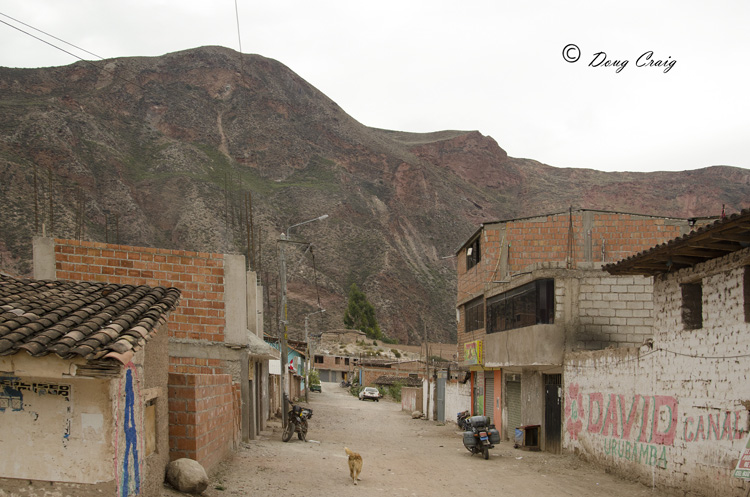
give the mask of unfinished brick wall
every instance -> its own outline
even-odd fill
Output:
[[[689,228],[687,220],[611,212],[577,210],[570,213],[562,213],[497,223],[487,223],[481,231],[481,260],[475,267],[466,270],[466,248],[460,251],[457,258],[458,284],[458,301],[463,302],[483,292],[487,283],[503,279],[508,274],[526,270],[530,265],[547,262],[566,262],[570,259],[573,268],[579,263],[604,262],[614,262],[677,237]],[[503,250],[507,259],[507,268],[500,266]]]
[[[117,245],[82,241],[55,239],[56,278],[77,281],[99,281],[121,284],[178,287],[182,293],[180,305],[170,316],[169,332],[171,337],[224,342],[223,328],[225,323],[224,308],[224,267],[223,254],[208,253]]]
[[[216,342],[224,342],[225,313],[224,258],[222,254],[140,247],[61,239],[54,239],[56,275],[58,279],[81,281],[100,281],[122,284],[176,287],[181,289],[181,301],[177,309],[170,314],[168,329],[170,338]],[[191,357],[169,357],[170,387],[170,455],[172,460],[181,457],[193,457],[209,469],[232,449],[232,442],[239,439],[240,399],[231,392],[236,389],[239,393],[239,385],[233,385],[227,365],[223,360]],[[218,400],[217,408],[205,407]],[[180,398],[173,398],[172,393],[179,394]]]
[[[750,388],[747,379],[750,344],[750,324],[746,322],[745,309],[748,291],[745,287],[745,265],[750,257],[750,250],[745,251],[655,279],[654,288],[654,345],[647,347],[576,353],[568,356],[565,366],[564,446],[628,476],[637,475],[647,484],[704,495],[745,496],[749,483],[731,476],[741,452],[748,440]],[[702,329],[686,329],[682,322],[682,300],[680,284],[699,282],[702,286]]]
[[[502,281],[509,281],[511,276],[533,270],[549,268],[594,268],[586,274],[598,273],[598,264],[613,262],[673,239],[689,231],[688,220],[601,211],[575,210],[572,214],[568,212],[502,222],[485,224],[479,234],[481,247],[481,261],[467,271],[465,246],[457,255],[457,303],[460,310],[457,331],[460,355],[463,351],[463,344],[481,339],[486,335],[484,328],[467,332],[463,305],[475,298],[496,292]],[[602,272],[581,280],[580,294],[575,299],[581,302],[580,313],[581,339],[585,347],[595,349],[609,343],[637,345],[649,336],[649,321],[652,314],[650,280],[645,278],[629,278],[619,282]],[[556,284],[556,315],[561,317],[563,296],[562,289]]]
[[[239,386],[232,383],[231,375],[223,374],[180,374],[170,373],[169,378],[169,403],[170,407],[169,420],[170,437],[173,442],[170,455],[172,460],[184,457],[196,460],[205,467],[210,468],[220,461],[224,454],[233,449],[238,426],[234,420],[240,417],[236,411],[239,404]]]

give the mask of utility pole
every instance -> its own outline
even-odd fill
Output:
[[[286,235],[282,232],[280,240],[280,270],[281,292],[280,319],[281,330],[280,345],[280,382],[282,397],[282,426],[286,428],[287,420],[286,378],[287,346],[287,305],[286,282],[286,272],[285,249]]]
[[[309,379],[309,373],[311,364],[310,359],[311,352],[311,348],[309,344],[308,333],[308,320],[309,316],[319,313],[325,312],[325,309],[320,309],[312,313],[307,314],[305,317],[305,334],[306,352],[306,356],[305,377],[305,401],[309,403],[309,398],[308,393],[310,388]]]
[[[281,326],[280,348],[281,354],[280,360],[281,364],[280,373],[282,401],[282,426],[286,427],[287,421],[286,369],[288,357],[287,342],[288,338],[287,333],[287,300],[286,275],[285,244],[291,242],[290,233],[291,229],[298,226],[312,222],[326,219],[329,214],[325,214],[320,217],[296,224],[288,228],[285,233],[281,233],[279,241],[280,260],[281,300],[279,321]]]

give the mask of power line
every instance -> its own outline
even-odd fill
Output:
[[[73,53],[48,41],[5,21],[0,20],[0,23],[4,24],[25,34],[54,48],[63,52],[101,71],[107,72],[115,78],[134,85],[146,91],[146,88],[135,82],[119,75],[113,71],[100,66]],[[74,45],[51,35],[48,35],[67,44],[78,48]],[[11,19],[16,20],[6,14],[0,13],[2,15]],[[45,32],[31,26],[30,26],[31,28],[43,33]],[[101,57],[85,50],[80,49],[95,56],[101,58]],[[20,23],[27,26],[25,23]]]
[[[10,19],[18,23],[30,28],[54,39],[71,46],[77,49],[87,53],[99,59],[103,60],[105,58],[83,48],[77,46],[53,35],[10,16],[1,12],[0,11],[0,15],[1,15]]]

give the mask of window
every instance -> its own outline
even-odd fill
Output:
[[[484,327],[484,301],[482,296],[473,300],[464,305],[465,325],[465,331],[468,332],[480,329]]]
[[[682,320],[685,330],[691,330],[703,328],[702,317],[702,285],[699,281],[698,283],[689,283],[681,285],[682,295]]]
[[[478,237],[468,245],[466,249],[466,269],[469,270],[470,269],[480,262],[481,258],[480,243],[480,237]]]
[[[324,362],[324,357],[320,355],[315,355],[314,358],[314,362],[317,364],[323,364]]]
[[[750,266],[746,266],[744,269],[743,282],[744,306],[744,315],[746,323],[750,323]]]
[[[486,333],[493,333],[530,326],[537,324],[553,324],[555,307],[554,294],[554,279],[541,279],[527,284],[488,299],[486,304],[487,312]]]
[[[350,358],[345,358],[344,361],[345,361],[344,364],[346,365],[350,365]]]
[[[335,363],[336,365],[340,365],[341,363],[341,357],[335,357]]]

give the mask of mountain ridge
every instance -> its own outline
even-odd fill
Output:
[[[368,127],[347,114],[337,104],[280,62],[219,47],[202,47],[154,57],[128,57],[42,69],[0,69],[0,173],[5,179],[0,186],[0,269],[22,276],[30,274],[31,237],[44,226],[56,236],[73,238],[83,230],[83,238],[100,241],[112,236],[116,218],[119,243],[212,252],[247,253],[247,220],[244,214],[247,192],[252,196],[256,267],[266,287],[269,317],[277,314],[278,235],[293,225],[328,213],[328,219],[294,228],[293,236],[314,243],[315,267],[310,254],[293,248],[288,280],[291,335],[302,335],[305,314],[317,309],[318,302],[329,311],[314,318],[318,327],[339,328],[350,283],[356,283],[374,304],[385,334],[406,343],[455,337],[455,250],[484,221],[544,214],[576,207],[678,217],[710,216],[750,207],[750,171],[723,165],[685,172],[611,173],[587,169],[558,169],[531,159],[510,158],[495,140],[476,130],[416,133]],[[277,333],[277,321],[269,318],[266,332]],[[50,223],[50,199],[54,225]]]

